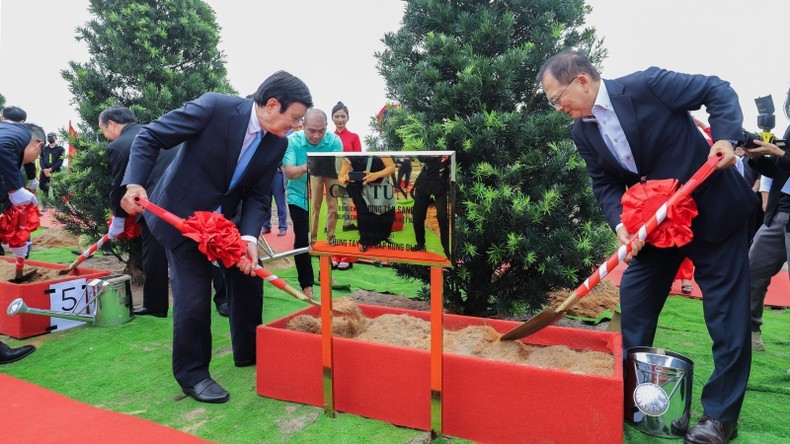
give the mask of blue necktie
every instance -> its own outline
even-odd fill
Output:
[[[790,179],[788,179],[781,190],[781,192],[786,194],[790,194]]]
[[[261,131],[257,131],[254,138],[247,148],[241,155],[238,161],[229,186],[229,190],[234,187],[246,169],[261,140]],[[216,211],[220,213],[222,212],[222,207],[220,204]]]
[[[261,131],[258,131],[250,144],[242,154],[239,159],[230,183],[229,189],[233,189],[247,167],[261,140]]]

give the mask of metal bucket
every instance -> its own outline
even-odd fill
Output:
[[[96,304],[94,325],[102,327],[119,325],[130,321],[133,317],[133,310],[131,284],[131,277],[128,275],[117,275],[93,280],[89,282],[86,289],[93,288]]]
[[[669,438],[685,435],[688,426],[691,404],[693,376],[693,361],[683,355],[664,349],[648,347],[633,347],[628,349],[625,372],[625,416],[638,430],[652,435]]]

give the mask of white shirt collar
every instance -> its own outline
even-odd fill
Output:
[[[257,117],[255,106],[256,107],[254,100],[252,103],[252,109],[250,119],[248,123],[247,131],[247,135],[250,136],[250,135],[254,137],[255,133],[261,131],[263,136],[267,132],[261,128],[260,123]]]
[[[605,85],[605,83],[602,78],[599,83],[599,87],[594,104],[592,108],[593,115],[597,117],[596,110],[602,110],[614,111],[608,92]]]

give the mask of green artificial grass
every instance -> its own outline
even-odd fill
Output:
[[[212,328],[214,340],[211,374],[232,394],[229,403],[218,405],[198,403],[182,394],[171,373],[172,318],[137,317],[130,322],[116,327],[83,326],[22,341],[0,336],[10,347],[34,343],[39,349],[24,360],[0,367],[0,372],[31,382],[91,405],[143,418],[219,443],[326,443],[330,444],[405,443],[428,442],[428,432],[395,426],[381,421],[339,412],[334,418],[327,417],[321,408],[265,398],[256,394],[255,367],[236,368],[233,364],[228,321],[213,311]],[[788,310],[769,310],[765,312],[763,338],[768,350],[754,353],[753,365],[736,444],[777,444],[790,442],[790,423],[784,421],[790,416],[790,354],[787,336],[790,326]],[[711,343],[703,321],[701,300],[670,296],[661,317],[655,345],[686,355],[695,362],[691,421],[695,421],[703,411],[699,401],[703,385],[712,370],[710,351]],[[350,271],[335,271],[332,276],[340,283],[350,285],[352,290],[334,290],[333,297],[342,297],[358,289],[394,293],[413,298],[421,284],[399,280],[391,268],[358,263]],[[263,322],[269,322],[303,308],[305,304],[266,284]],[[671,443],[680,441],[648,435],[626,424],[623,442],[627,444]],[[74,258],[69,249],[34,252],[30,259],[52,258],[54,262],[71,262]],[[295,268],[274,271],[293,285],[297,282]],[[573,400],[568,400],[568,411],[555,412],[573,422]],[[463,443],[468,441],[451,437],[440,437],[436,443]],[[524,400],[525,408],[537,407],[536,400]],[[516,420],[524,420],[529,413],[525,410]],[[314,259],[315,272],[318,277],[318,260]]]

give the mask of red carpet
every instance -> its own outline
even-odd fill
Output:
[[[765,305],[775,307],[790,307],[790,278],[786,270],[782,270],[781,272],[774,276],[768,289],[765,300]],[[619,286],[619,284],[623,271],[626,267],[621,265],[607,275],[605,279],[607,279]],[[682,295],[680,280],[674,281],[670,294]],[[692,281],[694,289],[689,297],[701,298],[702,296],[699,287],[696,282]]]
[[[7,443],[102,443],[131,443],[182,443],[189,444],[210,442],[147,420],[94,407],[71,399],[67,397],[11,376],[0,374],[0,391],[2,398],[0,405],[0,441]]]

